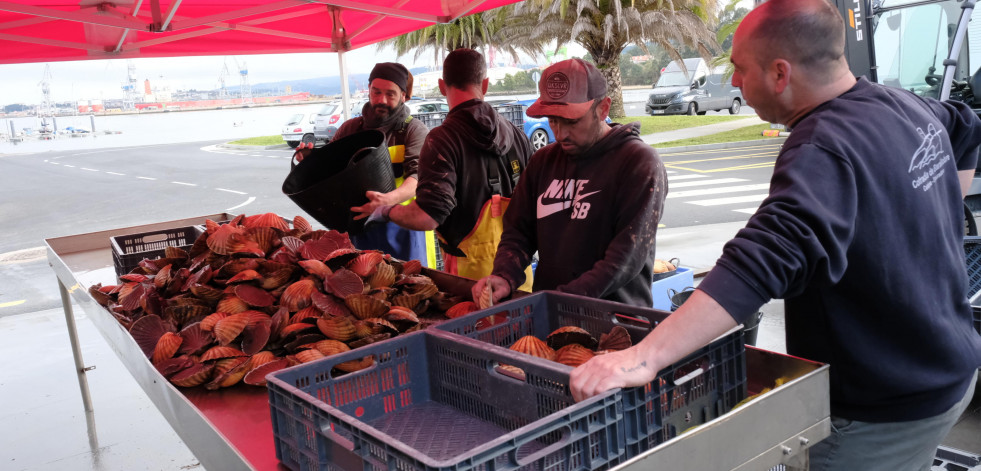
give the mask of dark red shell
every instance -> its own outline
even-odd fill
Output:
[[[275,303],[276,299],[265,290],[248,284],[239,284],[234,287],[234,294],[251,306],[256,307],[267,307],[272,305]]]
[[[257,386],[264,386],[266,383],[266,376],[271,373],[285,368],[289,366],[289,360],[283,359],[269,362],[259,366],[246,374],[243,381],[247,384]]]
[[[353,272],[343,268],[335,270],[334,274],[327,279],[324,284],[326,290],[330,293],[342,299],[350,295],[363,293],[364,289],[364,282],[360,276]]]
[[[181,330],[180,334],[183,339],[183,341],[178,352],[182,354],[191,355],[196,355],[201,353],[214,343],[215,339],[213,334],[201,328],[201,322],[196,322],[187,326]]]
[[[270,338],[271,330],[272,320],[268,319],[249,326],[243,333],[242,337],[241,347],[242,351],[249,355],[252,355],[262,350],[267,344]]]
[[[133,323],[130,329],[130,333],[148,359],[151,357],[158,341],[168,330],[159,316],[153,315],[148,315],[142,317]]]

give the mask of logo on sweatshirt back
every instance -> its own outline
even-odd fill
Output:
[[[583,189],[590,180],[562,179],[554,179],[546,190],[538,197],[537,208],[537,218],[542,219],[564,210],[572,208],[570,219],[586,219],[590,208],[590,202],[581,201],[589,196],[600,192],[600,190],[584,193]]]
[[[951,156],[944,149],[942,133],[931,122],[925,131],[921,128],[917,128],[918,133],[923,140],[912,156],[908,172],[913,175],[912,186],[926,191],[930,189],[938,179],[944,175],[946,164],[951,160]]]

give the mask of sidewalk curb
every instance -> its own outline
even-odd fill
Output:
[[[659,155],[684,152],[706,150],[716,150],[736,148],[756,146],[757,145],[778,143],[781,144],[788,139],[785,137],[777,137],[758,140],[729,142],[721,143],[661,148],[657,147],[657,144],[651,144],[657,151]]]
[[[267,150],[290,149],[286,143],[268,146],[248,145],[242,145],[226,143],[218,144],[217,147],[221,148],[241,150]]]

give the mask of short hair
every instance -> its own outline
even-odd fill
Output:
[[[450,52],[446,57],[443,63],[443,81],[447,86],[459,89],[465,89],[471,86],[480,86],[486,75],[486,65],[483,55],[472,49],[461,48]]]
[[[770,0],[758,7],[754,13],[760,14],[752,34],[755,55],[763,66],[778,58],[785,59],[819,74],[831,71],[830,64],[844,60],[845,40],[844,21],[839,11],[827,0]]]

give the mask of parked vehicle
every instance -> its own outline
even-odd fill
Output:
[[[313,129],[314,137],[319,141],[328,142],[331,140],[345,120],[343,113],[342,103],[339,101],[330,103],[332,106],[330,110],[322,113],[317,118],[314,123]],[[350,103],[349,117],[353,118],[361,115],[362,108],[367,101],[365,98],[358,100],[351,100]]]
[[[431,129],[441,124],[449,111],[449,107],[445,100],[439,99],[419,100],[413,99],[406,102],[412,116],[416,119],[418,119],[430,129]]]
[[[313,127],[316,119],[320,114],[329,113],[334,105],[330,103],[322,105],[312,106],[300,112],[292,115],[283,126],[282,133],[283,140],[292,148],[296,148],[301,142],[306,143],[316,143]]]
[[[533,118],[527,115],[527,108],[537,100],[534,99],[515,101],[514,103],[521,105],[524,113],[524,121],[523,128],[524,132],[530,141],[534,152],[555,141],[554,133],[549,126],[547,118]]]
[[[663,69],[658,81],[653,85],[653,91],[649,96],[645,109],[648,114],[673,114],[704,115],[707,111],[728,110],[730,114],[738,114],[743,101],[740,89],[732,86],[730,80],[724,77],[724,65],[711,69],[702,58],[683,59],[687,72],[683,70],[676,60]]]

